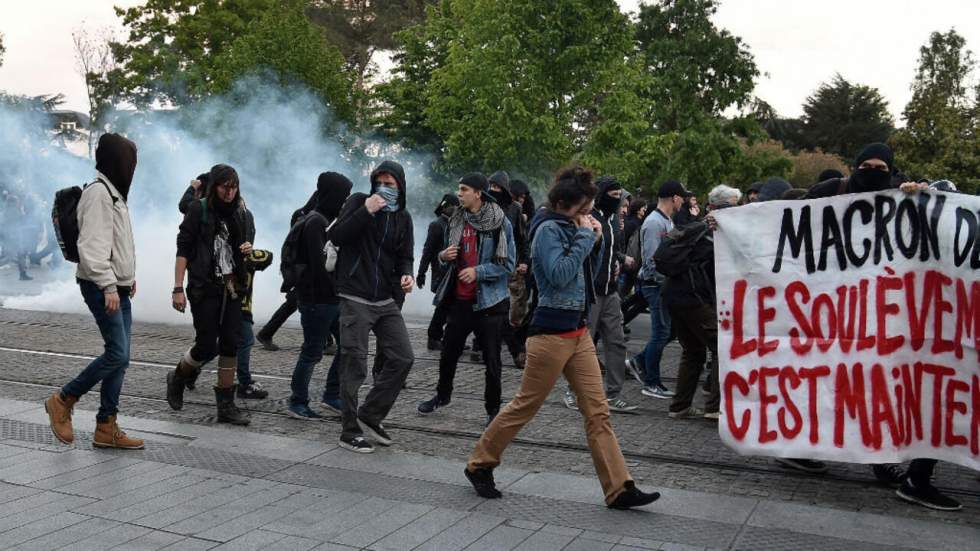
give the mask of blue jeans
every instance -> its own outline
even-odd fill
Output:
[[[661,384],[660,365],[663,351],[669,339],[671,330],[671,323],[669,315],[662,306],[659,286],[644,284],[640,286],[640,291],[647,302],[651,317],[651,331],[649,339],[645,348],[635,359],[637,363],[643,366],[645,374],[645,386],[655,386]]]
[[[339,367],[340,359],[339,346],[340,340],[339,323],[332,323],[330,331],[334,337],[334,341],[337,343],[338,351],[333,357],[331,364],[329,368],[322,397],[322,401],[335,400],[340,400],[340,388]]]
[[[238,384],[242,386],[249,386],[253,381],[250,371],[250,354],[255,341],[253,329],[253,321],[243,318],[242,322],[241,339],[238,350],[237,357],[237,372]]]
[[[98,326],[104,342],[104,353],[92,361],[77,377],[62,388],[63,394],[80,397],[87,393],[97,384],[101,382],[100,407],[96,416],[98,421],[105,422],[108,418],[117,414],[120,394],[125,372],[129,364],[132,315],[129,295],[120,294],[120,304],[119,311],[112,315],[106,314],[104,293],[96,284],[80,279],[79,284],[82,295]]]
[[[303,342],[300,354],[293,372],[291,383],[291,395],[289,399],[289,405],[309,404],[309,385],[312,378],[314,368],[322,358],[327,336],[331,326],[339,315],[339,307],[335,304],[310,304],[301,302],[298,308],[301,315],[301,322],[303,333]]]

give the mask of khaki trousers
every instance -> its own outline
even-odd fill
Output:
[[[587,439],[593,461],[607,504],[612,502],[623,491],[625,483],[631,480],[615,434],[609,420],[609,411],[603,387],[603,382],[592,338],[587,331],[578,337],[566,338],[555,335],[537,335],[527,339],[527,364],[518,393],[500,412],[484,432],[468,461],[468,469],[472,471],[479,468],[493,469],[500,464],[502,454],[521,429],[534,417],[554,387],[559,376],[563,374],[577,397],[580,410],[583,415]]]

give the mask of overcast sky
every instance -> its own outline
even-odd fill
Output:
[[[945,31],[953,27],[967,39],[968,47],[980,53],[980,2],[967,0],[722,0],[715,23],[745,40],[763,74],[757,81],[756,94],[774,106],[784,116],[800,116],[802,102],[818,85],[838,72],[850,80],[877,87],[889,102],[889,107],[897,121],[911,94],[909,88],[916,67],[919,47],[925,43],[932,31]],[[139,0],[32,0],[28,2],[0,0],[4,4],[0,27],[7,50],[0,72],[0,90],[22,94],[65,93],[68,109],[87,110],[82,78],[75,69],[71,32],[82,24],[89,28],[110,27],[122,30],[111,6],[139,4]],[[635,10],[641,0],[617,0],[625,11]]]

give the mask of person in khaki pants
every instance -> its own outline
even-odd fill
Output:
[[[538,301],[529,328],[527,346],[527,364],[520,389],[515,397],[490,423],[472,453],[464,473],[478,494],[485,498],[498,498],[502,495],[495,485],[492,470],[500,464],[503,452],[517,434],[535,415],[555,385],[559,376],[564,374],[577,398],[584,419],[588,442],[607,506],[616,509],[627,509],[651,503],[660,497],[660,493],[646,493],[639,490],[631,479],[616,437],[609,420],[609,411],[595,349],[587,327],[589,305],[594,302],[590,254],[596,246],[601,247],[601,226],[590,214],[597,190],[589,170],[576,165],[560,170],[549,193],[550,209],[536,217],[531,226],[531,271]]]

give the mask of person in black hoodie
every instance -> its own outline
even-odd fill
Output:
[[[250,421],[249,416],[235,405],[235,379],[242,320],[241,300],[247,284],[245,259],[252,251],[252,244],[247,238],[247,215],[239,189],[239,177],[234,168],[219,163],[210,170],[210,184],[206,197],[190,203],[177,237],[177,256],[175,266],[175,284],[172,295],[173,307],[183,314],[189,299],[195,328],[195,344],[180,360],[176,368],[167,374],[167,401],[174,410],[183,408],[183,394],[188,380],[196,378],[204,362],[218,354],[218,379],[215,391],[218,421],[246,426]],[[190,274],[186,294],[183,286],[186,272]]]
[[[838,177],[832,178],[816,184],[809,189],[805,199],[828,197],[846,194],[873,191],[881,191],[894,188],[893,175],[897,172],[894,165],[894,154],[890,147],[882,143],[873,143],[865,146],[855,159],[852,172],[849,178]]]
[[[352,187],[351,180],[336,172],[324,172],[319,175],[317,185],[317,201],[314,209],[297,222],[303,224],[299,237],[300,247],[297,260],[307,266],[296,284],[297,295],[303,333],[303,344],[291,378],[291,394],[287,403],[288,415],[294,418],[306,420],[318,420],[323,418],[309,407],[309,386],[314,368],[322,358],[328,332],[339,315],[338,299],[335,288],[334,274],[327,271],[325,264],[326,256],[327,230],[338,215]]]
[[[593,276],[593,284],[595,292],[595,303],[589,311],[589,327],[594,340],[602,339],[605,358],[605,391],[610,411],[632,414],[638,408],[620,396],[626,375],[626,351],[621,302],[617,285],[618,274],[625,258],[622,232],[618,231],[617,217],[624,191],[620,183],[614,177],[604,176],[596,181],[597,193],[591,216],[601,224],[602,230],[601,246],[596,246],[592,252],[597,269]],[[566,390],[565,405],[577,409],[576,399],[570,390]]]
[[[349,197],[327,238],[340,249],[336,267],[337,291],[340,301],[340,369],[342,420],[341,447],[359,453],[371,453],[374,447],[363,436],[365,430],[378,445],[391,445],[392,439],[381,425],[398,396],[414,361],[414,353],[391,283],[397,278],[404,293],[411,292],[413,284],[413,227],[411,215],[406,211],[406,182],[403,168],[396,162],[384,161],[370,174],[371,194],[356,193]],[[368,337],[372,330],[376,336],[378,349],[387,358],[363,404],[358,409],[358,392],[367,374]]]
[[[511,309],[509,313],[510,323],[505,323],[502,339],[509,349],[515,367],[523,370],[526,360],[525,344],[527,331],[516,321],[526,315],[525,297],[526,293],[524,281],[529,266],[527,234],[527,222],[522,204],[515,199],[509,174],[502,170],[493,174],[488,178],[490,186],[489,193],[503,210],[512,227],[517,253],[517,267],[508,279]]]
[[[460,204],[458,198],[452,194],[445,194],[434,212],[436,217],[429,225],[416,280],[419,290],[425,286],[427,272],[431,265],[432,277],[429,289],[435,294],[438,285],[445,272],[445,267],[438,261],[437,256],[442,249],[448,229],[448,222]],[[428,337],[427,350],[441,350],[445,324],[448,312],[447,306],[441,304],[436,307],[427,330]]]

